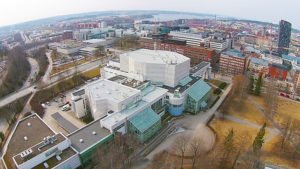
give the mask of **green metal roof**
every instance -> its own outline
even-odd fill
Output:
[[[184,86],[193,80],[192,79],[192,78],[188,76],[184,78],[179,81],[179,84],[183,86]]]
[[[139,113],[137,115],[130,119],[129,120],[132,124],[133,125],[142,133],[152,126],[153,125],[158,121],[160,120],[160,116],[155,113],[151,108],[146,108],[146,109]]]
[[[207,83],[202,80],[199,80],[189,88],[187,92],[189,96],[193,98],[194,100],[198,101],[202,99],[205,94],[207,94],[211,89],[211,88]]]

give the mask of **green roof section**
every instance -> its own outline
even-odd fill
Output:
[[[211,89],[211,88],[207,83],[202,80],[199,80],[188,89],[187,94],[195,100],[198,101],[202,99]]]
[[[160,116],[155,113],[151,108],[147,108],[129,120],[133,126],[134,126],[142,133],[146,131],[146,130],[152,126],[158,121],[160,120]]]
[[[186,77],[180,80],[179,83],[181,86],[185,86],[186,85],[193,80],[192,79],[192,78],[188,76],[186,76]]]

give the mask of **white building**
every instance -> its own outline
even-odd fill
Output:
[[[120,65],[110,62],[108,66],[104,68],[102,74],[105,78],[109,78],[117,75],[121,75],[132,78],[136,80],[141,81],[149,80],[155,84],[168,85],[166,86],[174,87],[178,84],[180,80],[189,75],[190,63],[190,59],[180,54],[174,52],[164,51],[157,51],[151,50],[142,49],[131,52],[126,53],[120,55]]]
[[[126,108],[129,104],[130,103],[138,101],[141,97],[141,94],[139,90],[132,88],[126,86],[115,82],[104,79],[99,80],[88,85],[87,85],[86,89],[87,95],[90,105],[91,112],[94,119],[97,119],[106,115],[109,113],[118,112]]]
[[[190,46],[199,46],[204,45],[202,46],[208,47],[209,45],[210,38],[209,37],[205,38],[200,34],[186,33],[184,32],[172,31],[169,33],[169,37],[170,36],[174,39],[178,40],[182,40],[186,41],[187,45]]]
[[[209,48],[219,51],[223,51],[228,48],[228,41],[224,40],[220,40],[212,39],[209,43]]]
[[[7,149],[4,153],[7,157],[4,161],[5,168],[16,168],[20,169],[41,168],[45,168],[62,169],[66,168],[73,169],[78,168],[81,164],[78,152],[71,146],[71,142],[69,138],[60,133],[57,133],[50,128],[37,114],[33,114],[17,122],[17,124],[12,133],[12,135],[8,141],[8,145]]]

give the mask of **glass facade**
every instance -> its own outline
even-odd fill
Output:
[[[288,21],[281,20],[279,24],[279,29],[278,46],[278,53],[281,58],[282,54],[283,54],[287,55],[289,51],[287,48],[289,48],[291,33],[292,26],[291,23],[287,22]]]

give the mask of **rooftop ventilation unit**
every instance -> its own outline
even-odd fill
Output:
[[[28,149],[20,153],[21,158],[25,158],[31,154],[33,153],[31,152],[33,152],[31,148],[29,149]]]

